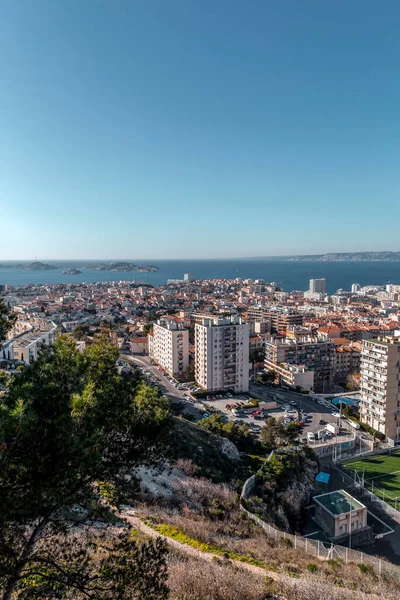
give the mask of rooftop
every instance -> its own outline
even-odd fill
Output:
[[[365,508],[365,506],[345,491],[343,490],[336,490],[338,491],[331,492],[314,497],[314,501],[316,502],[332,515],[335,516],[355,510],[359,510]]]

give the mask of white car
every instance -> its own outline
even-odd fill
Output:
[[[332,411],[332,413],[331,413],[333,417],[338,418],[342,417],[341,416],[340,412],[336,411]]]

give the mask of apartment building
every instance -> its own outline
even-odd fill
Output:
[[[372,340],[363,340],[361,363],[361,387],[360,416],[361,421],[369,425],[387,436],[388,441],[394,444],[398,438],[400,431],[399,381],[400,367],[400,338],[392,336],[387,336]]]
[[[322,341],[313,336],[305,336],[307,337],[294,339],[286,338],[273,338],[265,343],[265,368],[268,370],[278,370],[279,365],[284,363],[304,367],[308,370],[314,372],[314,390],[325,392],[333,383],[335,360],[335,344],[330,340],[326,340]]]
[[[352,373],[357,373],[360,371],[361,355],[361,342],[352,342],[344,338],[332,338],[335,345],[335,381],[339,383],[344,383],[347,377]]]
[[[57,328],[53,323],[47,327],[49,328],[43,327],[39,330],[34,330],[16,337],[13,342],[13,359],[23,361],[28,364],[36,360],[40,351],[43,346],[49,346],[53,344],[55,340]]]
[[[285,384],[294,387],[300,387],[309,390],[314,390],[314,372],[308,369],[307,367],[299,365],[293,365],[286,363],[279,363],[273,369],[276,373],[282,384]]]
[[[207,315],[196,315],[195,336],[195,378],[198,384],[207,391],[214,391],[231,390],[236,393],[249,391],[249,323],[243,323],[241,317],[237,315],[226,317]]]
[[[188,367],[189,363],[189,333],[180,322],[170,318],[164,317],[154,324],[153,329],[153,335],[149,337],[149,355],[165,370],[171,375],[180,375],[184,373]]]
[[[322,278],[318,279],[310,279],[309,286],[309,292],[312,294],[326,294],[326,280],[325,278]]]
[[[304,319],[303,314],[295,310],[284,307],[271,307],[267,308],[258,306],[256,307],[249,307],[248,312],[248,320],[256,322],[269,322],[273,330],[281,334],[285,335],[287,331],[290,327],[299,325],[299,326],[303,325]]]

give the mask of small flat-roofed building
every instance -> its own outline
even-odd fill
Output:
[[[315,496],[313,499],[316,505],[315,516],[315,520],[322,528],[325,534],[330,540],[335,542],[347,540],[351,535],[354,544],[370,542],[373,537],[372,529],[368,526],[367,521],[368,512],[366,506],[346,492],[345,490],[338,490]]]

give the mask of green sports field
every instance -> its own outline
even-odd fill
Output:
[[[357,473],[359,482],[364,481],[364,486],[372,492],[378,497],[383,499],[393,506],[400,509],[400,451],[396,451],[391,454],[370,456],[363,459],[351,459],[341,464],[349,471]]]

